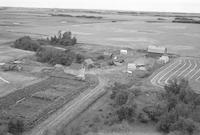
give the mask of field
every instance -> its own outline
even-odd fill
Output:
[[[198,24],[190,24],[174,23],[170,22],[175,18],[171,15],[163,15],[163,21],[157,21],[162,15],[156,16],[157,15],[146,14],[139,16],[128,14],[106,13],[97,13],[99,12],[92,13],[84,11],[75,11],[71,10],[59,11],[54,11],[50,9],[37,9],[39,10],[32,9],[9,8],[0,11],[1,15],[0,28],[2,28],[0,33],[1,37],[0,42],[3,43],[6,41],[12,41],[19,37],[25,35],[29,35],[33,37],[41,38],[48,35],[54,35],[59,30],[70,30],[78,38],[78,42],[85,43],[95,44],[107,46],[112,46],[136,48],[144,48],[150,45],[158,45],[167,47],[169,52],[176,53],[186,56],[200,56],[199,50],[200,48],[199,44],[200,40],[200,31],[198,28]],[[48,15],[55,12],[56,13],[64,13],[72,15],[80,15],[101,16],[103,19],[76,17],[52,16]]]
[[[183,78],[184,78],[188,80],[194,84],[195,83],[199,84],[200,82],[200,59],[194,58],[179,58],[166,65],[153,74],[151,78],[151,83],[156,86],[162,87],[170,82],[168,81],[176,78],[178,79]]]

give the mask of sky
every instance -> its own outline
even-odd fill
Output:
[[[81,9],[101,9],[118,10],[122,10],[143,11],[150,11],[171,12],[185,12],[196,13],[200,13],[200,0],[0,0],[0,6],[19,7],[30,7],[51,8],[60,8]]]

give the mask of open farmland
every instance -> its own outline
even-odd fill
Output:
[[[183,78],[189,79],[188,80],[191,82],[200,83],[200,59],[192,58],[179,58],[177,59],[163,67],[156,72],[151,76],[151,83],[156,86],[162,87],[170,82],[168,81],[176,78],[178,79]]]
[[[75,119],[93,104],[104,94],[111,102],[103,101],[101,106],[111,107],[110,114],[105,108],[105,117],[102,113],[102,118],[107,121],[102,121],[102,127],[110,128],[110,123],[114,124],[121,119],[118,114],[120,111],[115,109],[125,110],[125,115],[122,112],[123,118],[127,114],[126,107],[130,110],[131,119],[136,120],[144,114],[145,120],[147,114],[143,109],[154,106],[157,101],[157,94],[163,90],[163,86],[169,83],[171,79],[178,78],[184,78],[188,79],[191,86],[199,89],[200,85],[200,30],[198,24],[176,23],[171,22],[176,16],[174,13],[164,14],[143,13],[139,14],[127,13],[112,11],[98,11],[49,9],[13,8],[0,9],[0,64],[7,63],[17,62],[19,66],[22,66],[22,70],[18,70],[0,71],[0,112],[0,120],[7,120],[6,126],[9,128],[9,122],[19,118],[24,124],[24,134],[31,135],[43,135],[43,133],[54,132],[66,126],[74,120],[78,126],[81,122]],[[71,63],[75,63],[81,66],[81,72],[86,73],[86,80],[79,80],[74,76],[69,74],[69,69],[76,73],[78,68],[71,66],[68,68],[65,63],[71,60],[67,57],[60,62],[59,58],[63,56],[53,56],[54,50],[49,56],[49,60],[45,61],[39,61],[36,53],[12,48],[13,42],[17,39],[24,36],[29,36],[34,40],[42,42],[44,38],[54,37],[58,36],[58,31],[64,32],[71,31],[73,36],[77,38],[77,44],[63,46],[60,41],[53,44],[50,42],[41,43],[40,46],[47,46],[51,45],[55,48],[60,48],[68,50],[81,56],[73,58]],[[159,54],[159,56],[148,59],[149,63],[145,61],[136,63],[137,59],[144,58],[146,59],[149,52],[146,48],[151,45],[160,46],[167,49],[169,63],[165,65],[165,61],[159,59],[166,53]],[[95,131],[98,129],[84,119],[82,124]],[[127,100],[123,103],[116,107],[118,97],[120,102],[122,98]],[[127,73],[129,64],[134,64],[133,71]],[[95,115],[93,111],[103,112],[102,108],[97,107],[91,112]],[[53,57],[58,57],[58,62],[49,63],[48,61],[53,61]],[[155,124],[151,125],[150,116],[147,117],[151,129]],[[85,62],[84,59],[91,59],[91,64]],[[128,116],[123,121],[129,122]],[[122,49],[128,53],[121,54]],[[113,94],[114,92],[116,97],[111,100]],[[113,120],[109,121],[112,116],[114,116]],[[92,118],[90,114],[86,117]],[[97,123],[95,119],[92,124]],[[76,130],[73,126],[71,130]],[[139,132],[145,129],[141,128]],[[115,118],[117,114],[119,118]],[[2,123],[0,123],[0,131]],[[143,126],[147,125],[139,123]],[[181,16],[186,16],[182,13]],[[156,130],[154,126],[153,131]],[[79,58],[81,59],[78,63]]]
[[[49,9],[32,9],[8,8],[0,11],[1,14],[0,19],[0,28],[2,28],[0,35],[5,35],[0,37],[0,42],[3,43],[6,41],[12,41],[22,36],[26,35],[30,35],[31,37],[40,38],[50,35],[54,35],[58,30],[62,30],[71,31],[77,38],[79,42],[84,43],[96,44],[101,45],[108,46],[112,46],[136,48],[144,48],[150,45],[160,45],[168,48],[169,53],[177,53],[185,56],[190,55],[200,56],[200,48],[199,44],[200,40],[200,32],[198,24],[191,24],[173,23],[171,22],[174,18],[175,15],[159,15],[159,17],[153,14],[136,15],[126,14],[120,14],[116,12],[105,12],[101,13],[98,12],[92,13],[85,11],[76,11],[72,10],[56,11]],[[89,16],[98,16],[102,17],[101,19],[91,18],[78,17],[62,16],[54,16],[48,15],[52,13],[57,13],[68,14],[74,16],[88,15]],[[157,20],[160,16],[165,20]]]

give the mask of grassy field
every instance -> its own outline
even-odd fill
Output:
[[[11,41],[23,35],[30,35],[34,37],[43,37],[47,35],[55,34],[59,30],[71,30],[79,40],[79,42],[89,43],[114,46],[119,46],[135,48],[143,48],[149,45],[158,45],[168,47],[169,52],[178,53],[184,55],[200,56],[199,52],[200,32],[198,28],[198,24],[192,24],[170,23],[174,16],[169,16],[163,15],[164,21],[157,21],[159,17],[152,15],[135,16],[130,14],[126,14],[120,15],[116,13],[110,14],[87,13],[81,12],[77,12],[68,10],[60,12],[75,15],[86,15],[101,16],[103,19],[88,18],[70,17],[50,16],[49,14],[56,12],[48,9],[42,9],[38,10],[30,9],[15,9],[9,8],[6,10],[1,10],[1,16],[0,27],[3,30],[0,32],[1,38],[1,43],[11,40]],[[60,13],[58,10],[56,13]]]

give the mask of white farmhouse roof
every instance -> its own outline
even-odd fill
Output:
[[[164,62],[165,63],[169,62],[169,57],[167,56],[161,56],[159,59],[159,60]]]
[[[122,50],[124,49],[120,50],[120,54],[123,55],[127,55],[128,53],[128,51],[126,50]]]
[[[148,46],[148,52],[151,53],[158,53],[162,54],[167,53],[167,48],[158,46]]]
[[[127,68],[128,71],[133,71],[137,69],[135,68],[137,68],[135,63],[128,63]]]

